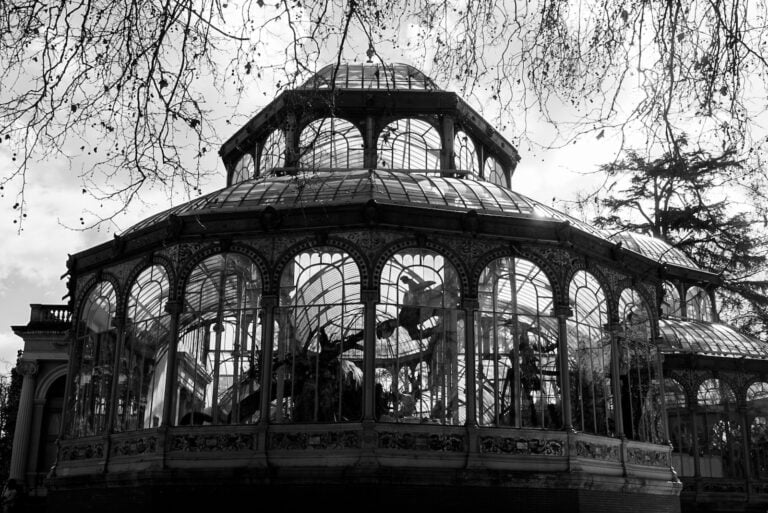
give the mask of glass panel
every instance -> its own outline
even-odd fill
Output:
[[[231,184],[236,184],[254,177],[255,169],[255,163],[253,157],[249,152],[240,158],[235,167],[232,178]]]
[[[689,320],[697,320],[709,322],[713,322],[711,304],[709,296],[705,290],[695,286],[688,289],[686,293],[686,312]]]
[[[362,402],[364,319],[363,308],[360,302],[360,275],[356,263],[349,255],[333,248],[319,247],[297,254],[281,275],[280,304],[276,317],[273,372],[271,392],[274,422],[334,422],[359,421],[362,416]]]
[[[617,342],[619,351],[619,373],[624,433],[628,438],[647,442],[662,443],[664,439],[662,419],[663,412],[661,408],[657,349],[653,341],[648,309],[637,292],[631,289],[625,289],[620,296],[619,305],[619,314],[620,322]]]
[[[455,269],[440,255],[427,250],[414,249],[399,252],[387,261],[382,270],[380,285],[380,303],[377,308],[377,337],[375,358],[377,391],[376,411],[378,420],[385,422],[417,423],[426,422],[461,426],[466,420],[465,382],[466,364],[464,334],[465,319],[462,311],[458,310],[460,285]]]
[[[746,397],[746,413],[750,428],[750,460],[752,467],[752,477],[764,480],[768,479],[768,382],[758,382],[749,387]]]
[[[341,168],[345,169],[362,168],[364,151],[363,138],[358,129],[348,121],[336,118],[322,118],[312,122],[303,129],[300,136],[300,155],[299,166],[308,169]]]
[[[681,307],[680,295],[676,286],[669,282],[665,281],[663,284],[663,290],[664,294],[661,302],[662,314],[666,317],[674,317],[679,318],[682,312]]]
[[[569,287],[569,301],[573,310],[573,316],[567,320],[572,416],[574,428],[585,432],[612,436],[615,432],[613,400],[610,366],[611,360],[611,339],[605,328],[608,322],[606,301],[604,293],[597,280],[590,274],[584,271],[577,271]]]
[[[558,356],[558,330],[556,318],[552,316],[553,301],[551,284],[540,268],[526,260],[509,257],[495,260],[482,272],[478,286],[479,307],[476,322],[478,424],[490,426],[541,427],[554,429],[562,427]]]
[[[117,334],[113,324],[115,315],[116,295],[114,288],[109,282],[99,282],[86,297],[77,327],[76,340],[71,357],[74,361],[73,378],[68,414],[67,431],[74,437],[78,437],[104,433],[106,426],[107,404],[110,394],[114,369]]]
[[[460,171],[464,171],[473,176],[479,176],[479,168],[478,157],[473,140],[464,132],[459,130],[455,133],[454,142],[455,164],[456,169]]]
[[[423,120],[406,118],[395,121],[387,125],[380,133],[377,144],[377,152],[378,158],[377,167],[382,168],[426,171],[440,169],[440,153],[442,148],[441,139],[438,131],[429,123]]]
[[[690,410],[687,406],[684,389],[675,380],[667,378],[664,383],[666,405],[670,439],[673,447],[672,452],[672,465],[679,476],[695,476],[695,468],[692,419]]]
[[[700,385],[697,395],[699,407],[697,413],[697,435],[700,453],[700,470],[702,477],[729,478],[739,478],[744,476],[743,443],[741,424],[736,408],[736,400],[732,390],[726,383],[718,379],[708,379]]]
[[[261,282],[257,268],[245,256],[234,254],[221,254],[210,257],[197,265],[189,276],[184,295],[184,311],[179,320],[179,338],[177,346],[177,373],[175,422],[180,425],[193,424],[229,424],[258,422],[260,415],[259,389],[261,370],[261,337],[262,327],[260,310]]]
[[[164,268],[160,266],[152,266],[141,273],[131,288],[128,305],[124,344],[121,351],[118,367],[117,402],[117,409],[115,417],[115,431],[124,431],[155,427],[161,424],[169,342],[169,324],[170,316],[166,314],[164,308],[168,299],[169,289],[168,279]]]
[[[502,167],[493,157],[488,157],[485,162],[483,172],[483,177],[485,180],[505,188],[509,186]]]
[[[274,168],[278,168],[283,166],[286,147],[285,137],[282,129],[277,129],[272,131],[261,146],[258,170],[259,176],[266,176],[271,174]]]

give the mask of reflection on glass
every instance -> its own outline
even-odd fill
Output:
[[[274,359],[271,389],[272,409],[272,421],[281,423],[300,422],[335,422],[358,421],[362,418],[362,405],[364,318],[360,297],[360,276],[356,263],[349,255],[333,248],[320,247],[297,254],[283,271],[280,284],[280,307],[277,312],[273,350]]]
[[[479,171],[478,156],[473,141],[464,131],[458,130],[455,135],[454,139],[455,167],[458,171],[464,171],[473,176],[479,176]]]
[[[170,316],[164,310],[169,295],[169,285],[167,276],[163,267],[155,265],[143,271],[137,278],[130,291],[125,329],[124,343],[121,350],[118,364],[117,407],[115,418],[115,430],[120,431],[127,431],[159,426],[161,422],[166,375],[169,335],[168,329]]]
[[[465,375],[466,369],[463,311],[458,310],[460,288],[456,271],[442,256],[427,250],[408,250],[397,253],[387,261],[382,270],[380,289],[380,302],[376,312],[376,405],[377,419],[383,422],[433,423],[459,425],[466,421]]]
[[[700,472],[703,477],[722,477],[739,478],[744,476],[743,441],[741,425],[736,408],[736,398],[731,388],[724,381],[717,379],[708,379],[701,384],[698,390],[697,399],[699,407],[697,411],[697,440],[700,453]]]
[[[476,323],[478,424],[496,426],[560,428],[562,424],[559,376],[557,321],[552,315],[552,288],[545,274],[534,264],[526,260],[510,257],[495,260],[483,270],[478,287],[479,310]]]
[[[695,466],[692,419],[687,404],[684,390],[677,381],[667,378],[664,383],[665,395],[665,403],[667,412],[670,440],[672,444],[672,465],[679,476],[695,476]]]
[[[76,339],[71,357],[74,362],[72,389],[70,398],[68,433],[75,437],[79,437],[104,433],[106,425],[107,404],[112,384],[117,336],[114,325],[116,301],[116,293],[110,282],[100,282],[91,291],[85,300],[77,328]]]
[[[502,167],[494,157],[488,157],[485,162],[483,170],[483,177],[485,180],[505,188],[509,186]]]
[[[768,383],[760,382],[751,385],[747,391],[746,402],[746,412],[750,427],[749,431],[750,441],[750,459],[753,476],[759,479],[768,479]]]
[[[358,129],[351,122],[337,118],[323,118],[311,122],[302,130],[299,141],[300,147],[299,167],[309,169],[341,168],[346,169],[363,168],[363,139]]]
[[[688,289],[686,293],[686,312],[689,320],[697,320],[709,322],[713,322],[711,304],[709,296],[705,290],[695,286]]]
[[[663,292],[664,294],[661,301],[661,306],[663,317],[674,317],[679,318],[681,315],[681,306],[680,295],[677,288],[672,283],[665,281],[663,284]]]
[[[584,271],[578,271],[574,276],[569,288],[569,302],[572,307],[573,315],[567,322],[572,415],[573,426],[576,430],[603,435],[613,435],[615,431],[612,388],[610,367],[611,357],[611,339],[605,328],[608,322],[606,301],[604,293],[597,280],[590,274]]]
[[[632,289],[625,289],[620,296],[619,305],[619,314],[620,322],[617,337],[623,427],[625,435],[631,439],[659,443],[664,440],[663,425],[659,380],[657,348],[653,342],[648,309],[638,293]]]
[[[440,155],[442,146],[439,132],[429,123],[423,120],[406,118],[389,123],[380,133],[377,144],[378,168],[428,171],[430,170],[437,171],[441,168]]]
[[[240,158],[235,167],[232,178],[231,184],[236,184],[254,177],[255,169],[255,163],[253,157],[249,152]]]
[[[245,257],[237,254],[220,254],[208,258],[197,265],[188,278],[184,295],[184,311],[180,317],[177,357],[176,411],[174,417],[178,425],[195,424],[231,424],[256,422],[260,418],[259,401],[261,338],[261,322],[259,304],[261,293],[261,281],[256,266]]]
[[[265,141],[261,144],[259,156],[258,176],[267,176],[272,174],[273,169],[283,166],[285,161],[285,155],[286,145],[284,133],[281,129],[276,129],[269,134]]]

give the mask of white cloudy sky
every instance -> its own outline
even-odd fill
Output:
[[[6,214],[0,217],[0,374],[6,373],[15,360],[17,351],[22,348],[22,340],[11,331],[11,325],[24,325],[29,321],[30,303],[63,304],[66,288],[61,276],[65,273],[67,256],[108,240],[140,219],[171,206],[162,194],[145,197],[145,204],[136,204],[113,225],[82,231],[78,230],[80,218],[88,208],[97,208],[81,193],[82,183],[79,175],[89,163],[87,155],[81,160],[70,161],[59,157],[34,163],[30,169],[30,178],[27,188],[28,214],[21,232],[13,222],[12,207],[17,200],[13,187],[6,186],[0,198],[0,210]],[[522,160],[513,178],[513,189],[550,205],[554,197],[559,200],[575,199],[577,193],[593,189],[600,180],[592,173],[599,164],[612,159],[619,144],[617,134],[606,133],[599,141],[592,133],[560,150],[542,151],[519,147]],[[240,101],[239,114],[253,115],[271,99],[271,95],[253,94]],[[551,140],[552,127],[529,120],[527,127],[529,138],[545,143]],[[424,69],[418,57],[403,53],[389,54],[384,46],[378,50],[385,59],[413,64]],[[0,145],[0,169],[8,169],[12,164],[8,145]],[[203,192],[208,192],[224,186],[224,165],[219,165],[219,179],[207,185]],[[219,130],[223,143],[237,128],[223,125]],[[473,107],[482,113],[483,107],[480,102],[469,100]],[[251,83],[251,87],[270,90],[270,85]],[[505,133],[508,139],[513,140],[520,134]],[[506,116],[519,116],[520,113],[509,112]],[[365,48],[366,44],[358,44],[357,48]],[[213,93],[211,97],[222,97]]]

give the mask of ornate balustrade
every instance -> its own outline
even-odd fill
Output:
[[[622,476],[677,481],[671,467],[671,447],[572,432],[543,430],[463,427],[422,424],[346,424],[207,426],[190,426],[162,428],[61,441],[55,473],[61,477],[87,474],[101,468],[111,471],[136,470],[149,467],[158,469],[191,468],[214,465],[218,467],[289,468],[309,467],[356,468],[363,464],[372,464],[377,467],[454,469],[523,472],[549,472],[558,473],[589,470],[590,475]]]
[[[51,323],[58,322],[64,324],[69,324],[71,321],[71,311],[67,305],[56,305],[32,304],[31,306],[30,320],[30,324],[37,323]]]

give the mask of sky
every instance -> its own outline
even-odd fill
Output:
[[[0,375],[5,375],[14,364],[17,352],[24,343],[12,331],[11,326],[24,325],[29,321],[30,304],[65,304],[66,280],[62,278],[66,271],[67,256],[107,241],[147,216],[173,206],[162,192],[143,195],[143,202],[134,204],[112,224],[94,229],[83,229],[79,218],[88,216],[87,211],[99,208],[87,195],[83,195],[81,173],[93,163],[94,155],[72,160],[59,157],[33,162],[29,171],[31,179],[27,185],[28,216],[24,219],[22,231],[14,222],[13,205],[18,199],[9,187],[0,192],[0,210],[7,215],[0,217]],[[522,159],[512,179],[513,189],[543,203],[557,207],[565,200],[574,200],[579,193],[590,192],[600,184],[600,177],[594,173],[598,166],[613,158],[619,145],[618,134],[609,133],[598,139],[591,133],[560,149],[544,151],[518,147]],[[271,100],[273,95],[249,94],[239,103],[238,113],[247,120]],[[552,126],[529,121],[527,125],[528,138],[544,142],[551,139]],[[217,162],[218,178],[204,186],[203,194],[225,186],[224,164]],[[401,52],[397,54],[381,55],[387,60],[420,66],[417,57]],[[0,169],[9,169],[13,164],[8,145],[0,145]],[[218,127],[222,143],[237,130],[237,124]],[[255,82],[245,85],[269,91],[270,84],[256,83],[256,75],[248,75]],[[482,115],[483,104],[467,97],[468,102]],[[514,140],[519,134],[504,132],[507,139]],[[329,55],[326,62],[334,62]],[[210,94],[219,98],[225,95]]]

